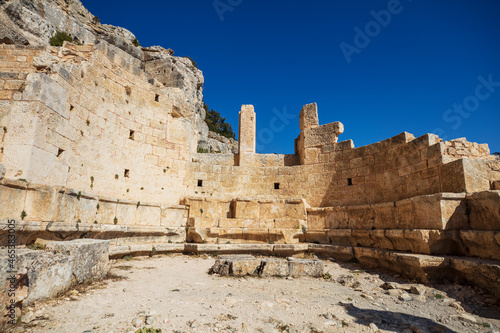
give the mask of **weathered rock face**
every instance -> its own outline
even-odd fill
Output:
[[[123,28],[100,24],[98,18],[91,14],[82,4],[79,0],[37,0],[33,1],[27,0],[10,0],[0,3],[0,34],[0,40],[4,39],[7,44],[48,45],[51,37],[58,31],[64,31],[81,43],[98,43],[99,39],[105,40],[137,58],[142,58],[142,51],[139,47],[135,47],[132,42],[136,38],[131,32]]]
[[[209,131],[208,136],[208,151],[212,153],[234,154],[238,154],[238,143],[235,139],[231,138],[227,138],[214,132]]]
[[[193,135],[197,137],[197,142],[208,142],[208,127],[204,120],[206,115],[203,105],[203,97],[202,88],[204,81],[203,74],[192,60],[186,57],[179,57],[173,56],[173,51],[159,46],[144,48],[144,66],[147,77],[149,81],[161,87],[173,100],[174,106],[181,112],[177,115],[190,119],[194,125],[195,131]]]

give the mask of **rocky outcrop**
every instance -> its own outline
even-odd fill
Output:
[[[208,141],[208,127],[204,120],[206,115],[203,105],[203,98],[202,87],[204,83],[204,78],[202,72],[190,58],[174,56],[173,50],[164,48],[159,46],[151,46],[153,47],[143,48],[144,54],[144,67],[148,80],[161,88],[173,99],[174,109],[180,112],[176,115],[190,119],[194,125],[195,131],[193,135],[197,137],[197,141]]]
[[[234,154],[238,154],[238,144],[236,140],[232,138],[227,138],[214,132],[209,131],[208,136],[207,148],[209,152],[213,153]],[[199,142],[199,147],[205,148]]]
[[[90,13],[79,0],[46,0],[42,1],[20,0],[8,0],[0,3],[0,40],[4,40],[6,44],[49,45],[49,40],[58,31],[66,32],[77,42],[85,44],[92,43],[96,44],[101,40],[105,40],[141,60],[143,55],[140,47],[136,47],[132,44],[136,37],[126,29],[100,23],[99,19]]]

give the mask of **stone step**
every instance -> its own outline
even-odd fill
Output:
[[[354,229],[333,229],[311,230],[305,230],[304,241],[311,243],[333,244],[347,246],[357,246],[400,251],[424,254],[441,255],[453,255],[473,257],[488,259],[500,260],[500,231],[470,230],[447,230],[425,229],[376,229],[372,230]]]

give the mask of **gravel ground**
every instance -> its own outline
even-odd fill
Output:
[[[105,281],[72,291],[56,300],[38,304],[25,309],[21,324],[10,332],[70,332],[85,333],[104,332],[108,333],[134,332],[143,327],[152,327],[167,332],[407,332],[500,332],[500,307],[487,292],[471,287],[452,284],[428,286],[413,284],[396,276],[373,270],[365,271],[356,264],[338,264],[330,260],[325,261],[325,278],[263,278],[249,277],[241,278],[223,277],[206,274],[216,259],[208,256],[160,255],[152,258],[142,257],[129,260],[119,260],[113,263],[110,278]]]

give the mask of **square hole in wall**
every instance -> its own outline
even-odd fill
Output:
[[[135,131],[131,130],[129,132],[129,139],[134,140],[134,137]]]
[[[159,98],[160,98],[159,94],[155,94],[155,101],[158,102],[159,102]]]
[[[197,182],[197,186],[200,187],[204,186],[203,185],[203,180],[198,180]]]
[[[58,150],[57,157],[60,157],[64,151],[63,149],[59,148]]]
[[[280,183],[274,183],[274,189],[276,190],[280,189]]]
[[[348,186],[352,186],[353,185],[352,180],[352,178],[348,178],[347,180],[347,184]]]
[[[129,169],[125,169],[124,172],[124,177],[129,178],[130,170]]]

